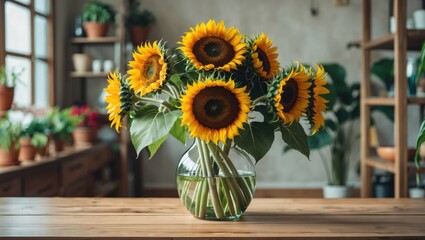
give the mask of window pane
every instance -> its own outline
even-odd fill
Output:
[[[34,33],[35,45],[35,49],[34,49],[36,57],[48,58],[47,57],[47,27],[48,27],[46,18],[40,16],[36,16],[35,18],[34,25]]]
[[[47,15],[49,12],[49,1],[47,0],[34,0],[35,11],[40,13],[45,14]]]
[[[35,77],[34,81],[35,91],[35,105],[38,107],[47,107],[48,105],[48,95],[49,97],[48,90],[48,66],[46,62],[40,60],[36,60],[35,65]]]
[[[6,49],[7,51],[25,54],[31,54],[31,48],[30,15],[30,10],[28,9],[8,1],[5,4],[5,13]]]
[[[19,80],[15,89],[15,93],[14,102],[19,106],[31,106],[31,61],[26,58],[17,57],[13,56],[6,56],[6,67],[8,71],[18,71],[18,72],[22,71]]]
[[[31,0],[16,0],[16,1],[24,4],[29,5],[30,1]],[[34,0],[36,1],[38,0]]]

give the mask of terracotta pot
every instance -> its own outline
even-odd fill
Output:
[[[86,72],[91,71],[92,59],[92,57],[88,54],[78,53],[76,53],[72,55],[73,65],[76,72]]]
[[[107,23],[100,23],[89,21],[91,22],[85,22],[84,25],[84,29],[88,38],[94,38],[103,37],[107,35],[109,24]]]
[[[8,150],[4,150],[3,148],[0,148],[0,166],[9,166],[18,165],[21,163],[18,161],[19,149],[15,149],[15,145],[13,143]]]
[[[147,26],[148,27],[136,26],[131,26],[130,29],[130,35],[132,42],[134,46],[137,46],[145,42],[148,38],[151,28]]]
[[[377,155],[381,158],[391,162],[395,162],[395,147],[393,146],[379,146],[381,147],[377,147]],[[412,160],[414,156],[415,155],[416,149],[412,148],[409,148],[408,151],[408,160]]]
[[[97,131],[95,128],[85,127],[78,127],[74,130],[73,134],[73,138],[75,146],[80,147],[80,146],[84,147],[85,146],[89,146],[93,145],[96,141],[97,135]]]
[[[13,102],[14,94],[14,89],[13,87],[9,87],[2,85],[0,85],[0,117],[3,117],[8,110],[10,109]]]
[[[19,160],[22,161],[32,161],[36,158],[35,157],[37,150],[31,143],[31,138],[24,137],[26,138],[20,138],[20,145]]]

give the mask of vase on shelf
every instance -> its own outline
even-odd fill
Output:
[[[109,25],[108,23],[100,23],[91,21],[89,22],[84,22],[83,26],[86,34],[88,38],[95,38],[104,37],[106,36],[108,31]]]
[[[19,160],[22,161],[32,161],[36,158],[35,157],[37,150],[32,144],[32,138],[26,137],[24,137],[20,139],[20,145]]]
[[[1,117],[5,116],[8,110],[11,109],[12,103],[13,103],[14,93],[14,87],[9,87],[4,85],[0,85],[0,117]]]
[[[256,175],[253,160],[244,151],[229,144],[223,146],[219,146],[212,143],[206,143],[200,140],[196,140],[186,153],[182,157],[178,165],[176,173],[178,193],[183,204],[194,217],[206,220],[235,220],[240,218],[250,203],[254,194],[256,182]]]
[[[15,144],[13,142],[9,148],[10,149],[4,149],[0,147],[0,167],[4,166],[8,166],[19,165],[20,163],[18,160],[19,152],[19,148],[16,148]]]

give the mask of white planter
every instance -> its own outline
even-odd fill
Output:
[[[418,10],[414,11],[413,16],[416,30],[417,29],[425,29],[425,10],[423,9]]]
[[[347,198],[351,196],[350,193],[351,188],[346,186],[340,186],[328,185],[324,187],[323,188],[323,197],[326,198]]]
[[[425,189],[419,188],[412,188],[410,189],[409,190],[409,194],[410,198],[425,198]]]
[[[77,53],[75,54],[73,54],[72,58],[75,71],[78,72],[87,72],[91,71],[91,68],[92,60],[91,56],[87,54]]]

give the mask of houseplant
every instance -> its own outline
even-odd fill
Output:
[[[29,124],[29,125],[23,128],[22,135],[19,141],[21,147],[19,155],[19,160],[24,161],[29,161],[34,160],[38,149],[46,147],[48,142],[48,138],[47,134],[48,130],[45,125],[40,119],[34,118]]]
[[[62,151],[65,143],[67,142],[71,142],[72,138],[72,134],[82,119],[80,116],[75,116],[71,115],[71,108],[66,108],[60,111],[58,108],[54,108],[47,114],[47,119],[49,127],[49,131],[55,145],[55,152]]]
[[[4,166],[19,165],[18,157],[19,151],[19,143],[18,141],[21,135],[21,125],[12,123],[7,117],[0,120],[0,133],[1,137],[0,138],[0,166]]]
[[[97,110],[90,109],[87,105],[79,107],[75,106],[72,107],[70,112],[71,116],[79,117],[80,121],[75,129],[72,134],[75,146],[90,146],[95,142],[97,137],[98,121],[99,115]]]
[[[226,28],[223,21],[217,23],[212,20],[199,24],[184,35],[179,43],[180,47],[169,55],[162,42],[146,43],[138,47],[129,63],[130,68],[125,76],[113,71],[109,74],[106,100],[109,119],[118,132],[124,117],[129,116],[130,133],[132,142],[137,152],[147,147],[152,157],[163,142],[171,135],[185,144],[189,135],[193,144],[183,156],[178,166],[176,176],[179,195],[186,208],[196,217],[202,219],[225,220],[238,219],[251,201],[255,188],[255,172],[254,163],[263,158],[270,148],[274,140],[275,132],[280,132],[284,141],[308,157],[309,151],[306,134],[299,122],[302,116],[311,124],[311,132],[316,133],[324,124],[323,114],[326,109],[326,100],[321,96],[329,92],[326,86],[326,74],[323,67],[317,65],[307,68],[298,63],[283,69],[279,67],[277,49],[264,33],[245,38],[235,27]]]
[[[141,44],[145,42],[148,38],[151,28],[152,24],[156,23],[156,18],[152,12],[146,9],[142,11],[139,8],[140,2],[137,0],[130,0],[129,7],[129,13],[127,17],[126,22],[127,27],[129,27],[130,35],[133,45],[136,46]]]
[[[84,7],[82,15],[83,21],[83,25],[88,38],[94,38],[106,36],[108,31],[109,23],[114,23],[115,17],[115,11],[110,5],[94,0],[89,1]]]
[[[13,70],[8,73],[8,72],[4,66],[0,66],[0,117],[3,117],[9,109],[10,109],[13,102],[14,94],[14,89],[18,81],[19,77],[21,73]]]

